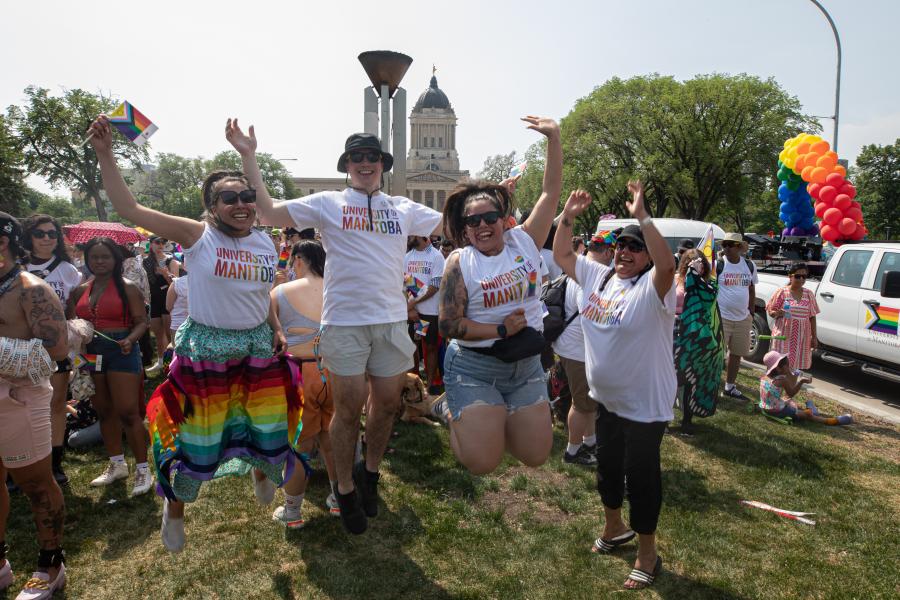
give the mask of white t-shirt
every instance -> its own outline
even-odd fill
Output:
[[[719,286],[717,300],[722,318],[732,321],[741,321],[749,317],[749,287],[758,283],[758,277],[755,269],[751,270],[746,263],[745,258],[741,256],[737,264],[731,264],[726,257],[723,261],[724,265],[721,272],[717,274]]]
[[[187,318],[189,314],[189,308],[188,295],[189,293],[187,276],[182,276],[174,279],[172,284],[176,294],[176,298],[171,311],[170,310],[171,329],[176,330]]]
[[[563,273],[562,268],[558,266],[554,259],[552,250],[541,248],[540,253],[545,267],[551,281],[552,281],[559,277]]]
[[[579,312],[572,320],[559,336],[552,344],[555,353],[564,358],[584,362],[585,358],[585,346],[581,323],[581,317]],[[576,281],[570,278],[567,282],[564,304],[566,319],[570,319],[579,309],[582,302],[583,291]]]
[[[444,271],[445,259],[439,251],[429,244],[423,252],[414,249],[406,254],[404,265],[404,290],[417,298],[422,296],[426,293],[429,286],[436,288],[440,288],[440,281]],[[430,316],[438,316],[439,296],[436,292],[432,297],[416,304],[416,309],[420,314]]]
[[[257,327],[267,319],[270,305],[269,292],[273,284],[278,258],[270,237],[261,231],[253,229],[248,237],[238,238],[229,236],[205,223],[203,235],[193,246],[183,251],[189,263],[188,292],[189,315],[193,320],[205,325],[225,329],[243,330]]]
[[[673,417],[673,401],[676,391],[676,376],[673,361],[673,332],[675,316],[675,282],[665,296],[665,303],[661,302],[653,282],[653,269],[637,279],[622,279],[613,273],[601,294],[597,292],[611,268],[579,256],[576,265],[576,274],[584,289],[581,305],[581,324],[585,340],[586,356],[586,371],[591,397],[609,411],[629,420],[640,422],[670,421]]]
[[[441,213],[403,197],[376,193],[371,199],[373,223],[370,229],[367,195],[349,188],[341,192],[327,191],[288,201],[289,213],[298,229],[314,227],[321,232],[323,247],[327,254],[324,277],[324,300],[322,325],[365,325],[406,321],[407,305],[403,291],[404,258],[406,253],[407,236],[429,236],[441,221]]]
[[[48,274],[42,273],[56,260],[55,256],[45,262],[38,264],[27,263],[27,271],[43,278],[46,283],[48,283],[57,295],[63,306],[65,307],[71,291],[81,283],[82,279],[82,274],[74,265],[66,261],[62,261]]]
[[[486,256],[471,246],[457,250],[462,275],[468,294],[467,318],[485,324],[501,324],[510,313],[519,308],[524,308],[527,325],[539,331],[543,331],[543,313],[540,298],[541,287],[539,270],[540,254],[532,239],[519,225],[504,232],[504,249],[496,256]],[[460,345],[472,347],[490,347],[498,338],[471,341],[457,340]]]

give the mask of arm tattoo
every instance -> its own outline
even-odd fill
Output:
[[[567,227],[571,227],[572,226],[572,222],[566,217],[563,217],[562,222],[563,225]]]
[[[458,260],[450,262],[444,276],[440,289],[440,311],[439,330],[444,337],[450,338],[463,339],[468,331],[464,322],[468,300],[467,293]]]
[[[21,295],[29,325],[33,335],[42,340],[45,347],[54,347],[59,343],[61,335],[65,332],[66,320],[60,304],[55,294],[49,293],[44,285],[23,289]]]

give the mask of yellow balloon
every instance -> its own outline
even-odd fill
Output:
[[[795,159],[790,157],[787,157],[782,161],[784,165],[785,165],[792,170],[794,170]]]

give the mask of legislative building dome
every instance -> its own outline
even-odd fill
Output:
[[[444,92],[438,86],[436,76],[433,75],[430,81],[429,87],[420,95],[412,111],[419,111],[426,108],[441,109],[448,109],[452,110],[449,100]]]

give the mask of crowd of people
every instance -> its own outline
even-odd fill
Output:
[[[66,244],[60,223],[45,214],[20,221],[0,212],[0,476],[30,499],[41,548],[37,567],[18,598],[48,598],[65,585],[63,455],[71,391],[87,365],[95,414],[109,463],[90,485],[104,486],[133,475],[131,495],[145,494],[155,484],[163,500],[161,540],[172,553],[186,547],[185,508],[198,497],[203,483],[225,476],[248,477],[257,501],[268,506],[281,486],[285,497],[271,517],[289,529],[304,527],[303,504],[314,453],[322,459],[330,483],[325,506],[351,534],[362,534],[379,511],[380,466],[401,407],[401,391],[409,373],[423,377],[431,414],[448,425],[450,450],[474,475],[494,472],[507,452],[529,467],[546,463],[553,440],[546,356],[566,382],[572,404],[564,416],[568,437],[563,462],[595,467],[605,523],[591,550],[609,554],[637,537],[639,554],[624,584],[629,590],[651,586],[663,566],[655,545],[662,498],[660,447],[677,402],[682,410],[681,434],[693,434],[692,416],[712,416],[720,395],[721,372],[727,363],[724,396],[747,400],[735,385],[740,359],[748,354],[756,275],[739,233],[725,236],[722,258],[712,264],[686,239],[674,256],[646,208],[642,182],[629,181],[627,210],[638,223],[610,231],[601,220],[588,242],[573,233],[575,221],[593,201],[587,192],[575,190],[559,212],[563,164],[559,127],[552,119],[530,116],[522,120],[547,140],[542,192],[525,216],[515,206],[516,177],[502,182],[467,181],[452,191],[441,212],[382,191],[394,159],[373,134],[352,134],[336,164],[347,177],[347,189],[282,201],[271,199],[256,160],[256,133],[228,120],[224,136],[241,157],[242,170],[210,172],[199,191],[204,211],[200,220],[171,216],[138,204],[116,165],[109,122],[101,115],[89,129],[109,199],[119,216],[154,233],[146,247],[126,247],[101,236],[76,249]],[[777,339],[760,383],[760,408],[768,414],[842,425],[849,417],[822,417],[811,402],[803,410],[795,403],[815,342],[815,298],[802,287],[808,269],[800,263],[767,306]],[[12,567],[6,559],[7,488],[0,488],[0,590],[13,584]],[[551,340],[543,334],[548,311],[544,292],[558,286],[563,321]],[[146,374],[166,376],[145,403],[143,389]],[[135,466],[129,469],[122,443],[123,432]],[[627,522],[621,511],[626,497],[631,507]],[[358,444],[365,414],[365,442]]]

